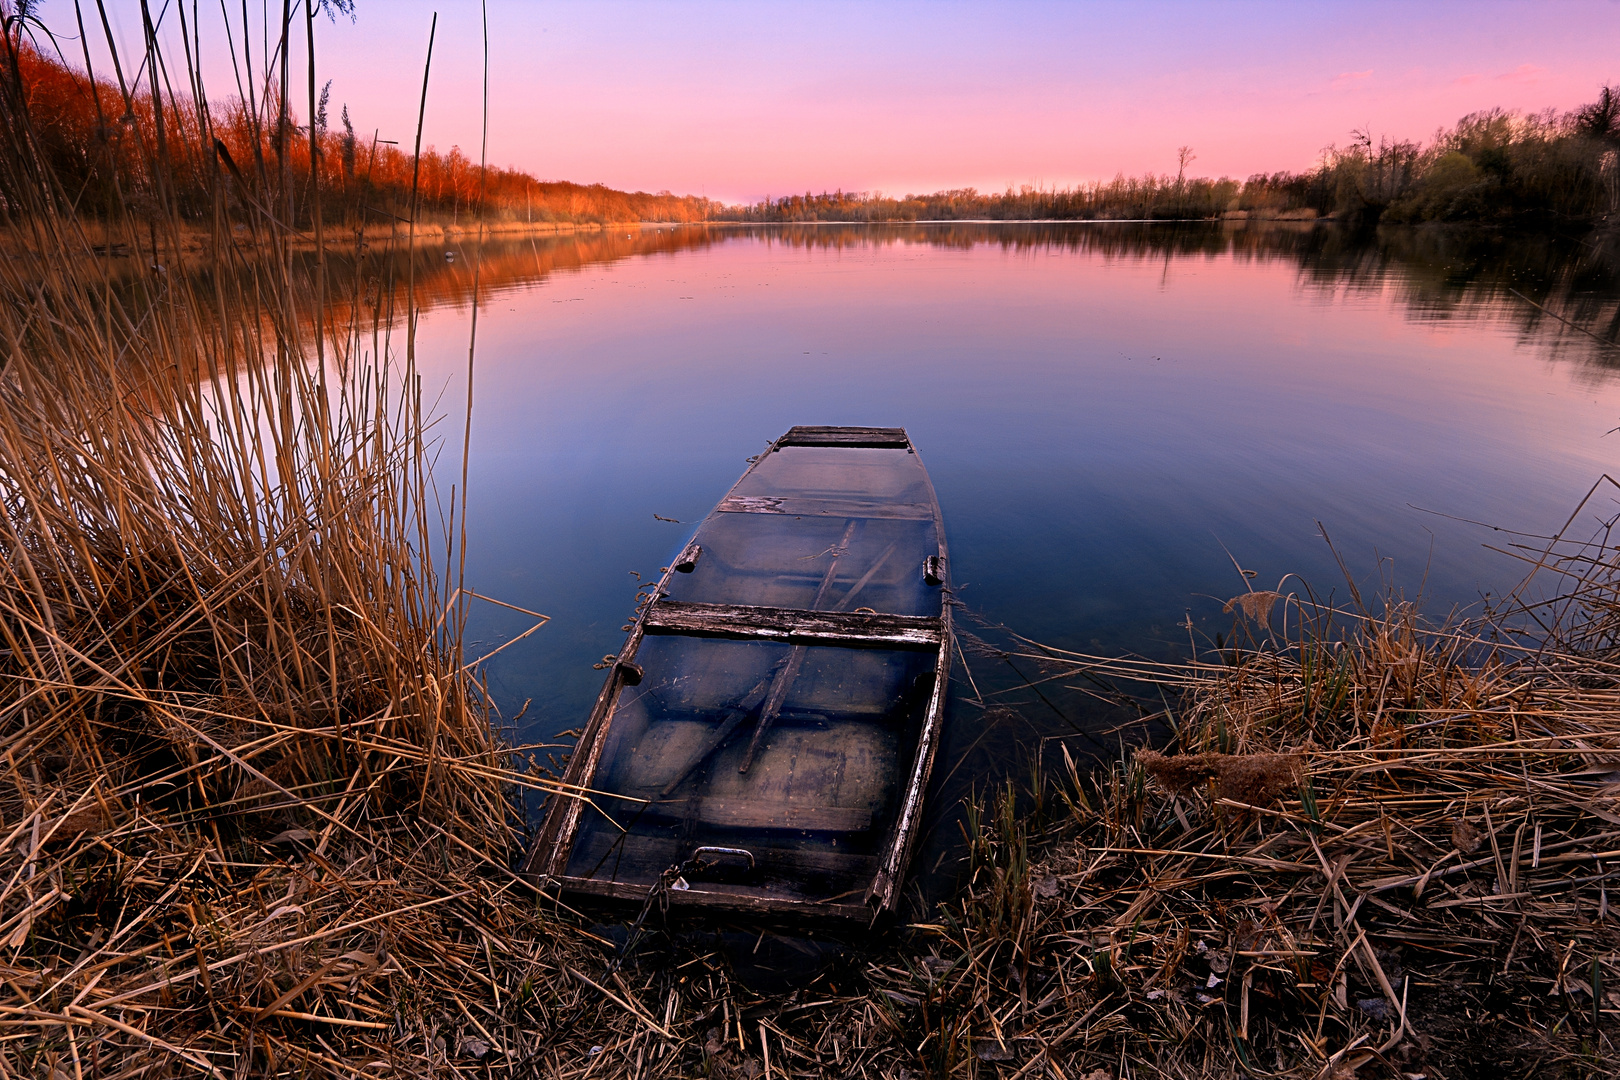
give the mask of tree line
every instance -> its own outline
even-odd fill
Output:
[[[1347,146],[1330,146],[1311,170],[1252,175],[1246,180],[1186,176],[1191,150],[1182,147],[1177,175],[1149,173],[1057,189],[1025,185],[998,193],[966,188],[900,196],[839,191],[777,197],[719,211],[722,219],[756,222],[1085,219],[1184,220],[1219,218],[1314,218],[1331,216],[1356,224],[1450,221],[1592,224],[1620,218],[1620,90],[1605,85],[1594,103],[1562,114],[1551,111],[1529,114],[1493,109],[1469,114],[1424,144],[1355,132]]]
[[[29,173],[50,178],[60,205],[84,216],[109,216],[128,208],[162,210],[185,220],[200,220],[212,212],[215,198],[262,203],[296,226],[310,222],[316,198],[328,224],[412,219],[445,224],[469,224],[479,215],[488,223],[694,222],[711,218],[720,206],[700,197],[620,191],[606,186],[539,179],[519,169],[479,165],[455,146],[445,153],[429,147],[416,156],[409,147],[357,132],[344,105],[334,123],[329,114],[329,85],[320,93],[312,122],[303,122],[272,81],[261,99],[211,101],[193,85],[176,91],[159,77],[132,87],[121,70],[111,76],[82,70],[8,34],[3,75],[23,106],[16,120],[32,127],[30,152],[42,158]],[[0,190],[0,212],[11,218],[28,201],[21,192]]]

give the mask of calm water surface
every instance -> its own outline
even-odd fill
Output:
[[[978,616],[1047,643],[1090,652],[1186,655],[1188,615],[1201,635],[1230,626],[1219,605],[1243,588],[1234,559],[1268,588],[1295,573],[1321,593],[1346,591],[1322,528],[1365,587],[1389,580],[1439,614],[1512,585],[1520,566],[1484,547],[1503,538],[1457,517],[1540,533],[1556,527],[1620,451],[1620,390],[1604,360],[1620,354],[1536,310],[1512,288],[1612,336],[1613,278],[1581,245],[1420,232],[1357,243],[1330,230],[1240,230],[1180,226],[1017,224],[661,231],[486,248],[493,287],[480,314],[470,481],[470,586],[553,617],[550,625],[490,663],[491,685],[508,717],[532,698],[520,735],[539,740],[582,723],[602,679],[591,663],[618,649],[639,574],[656,574],[764,444],[796,423],[905,426],[921,452],[942,502],[960,599]],[[469,328],[465,305],[446,304],[422,318],[419,351],[449,415],[459,417]],[[490,648],[525,622],[492,606],[476,613],[471,632]],[[984,715],[958,708],[949,753],[961,754]],[[1027,732],[1061,730],[1050,714],[1028,720]]]

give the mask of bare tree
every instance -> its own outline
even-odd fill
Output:
[[[1185,213],[1186,200],[1185,193],[1185,175],[1187,166],[1197,159],[1191,147],[1185,145],[1178,148],[1177,154],[1178,164],[1178,173],[1176,182],[1178,205],[1178,213]]]

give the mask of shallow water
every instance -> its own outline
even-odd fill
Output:
[[[551,615],[552,623],[489,664],[490,685],[508,717],[532,699],[520,735],[539,740],[582,723],[602,681],[592,663],[618,648],[637,579],[658,573],[762,445],[794,424],[905,426],[919,449],[942,503],[959,597],[975,615],[1049,644],[1091,652],[1186,656],[1190,631],[1209,638],[1232,623],[1220,604],[1244,588],[1235,563],[1256,572],[1255,585],[1346,593],[1328,537],[1365,590],[1389,581],[1437,614],[1512,586],[1523,566],[1485,547],[1505,537],[1458,518],[1539,533],[1557,528],[1620,450],[1620,386],[1606,362],[1620,353],[1540,311],[1513,289],[1601,335],[1615,333],[1615,278],[1582,243],[1415,231],[1359,241],[1325,227],[1256,229],[1090,223],[658,230],[486,247],[488,264],[502,268],[479,316],[469,494],[469,585],[481,593]],[[462,301],[432,310],[422,319],[418,355],[449,416],[460,416],[469,315]],[[484,606],[471,623],[474,655],[526,625],[514,613]],[[958,708],[949,756],[971,742],[984,714]],[[1068,730],[1039,702],[1027,709],[1025,733]],[[447,431],[446,459],[459,456],[459,434]]]

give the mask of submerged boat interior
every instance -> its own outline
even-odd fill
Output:
[[[553,796],[526,870],[565,891],[631,900],[661,889],[670,903],[748,913],[871,920],[894,906],[914,838],[943,714],[951,644],[942,522],[927,474],[903,429],[794,428],[761,455],[698,529],[643,603],[563,777],[569,794]]]

